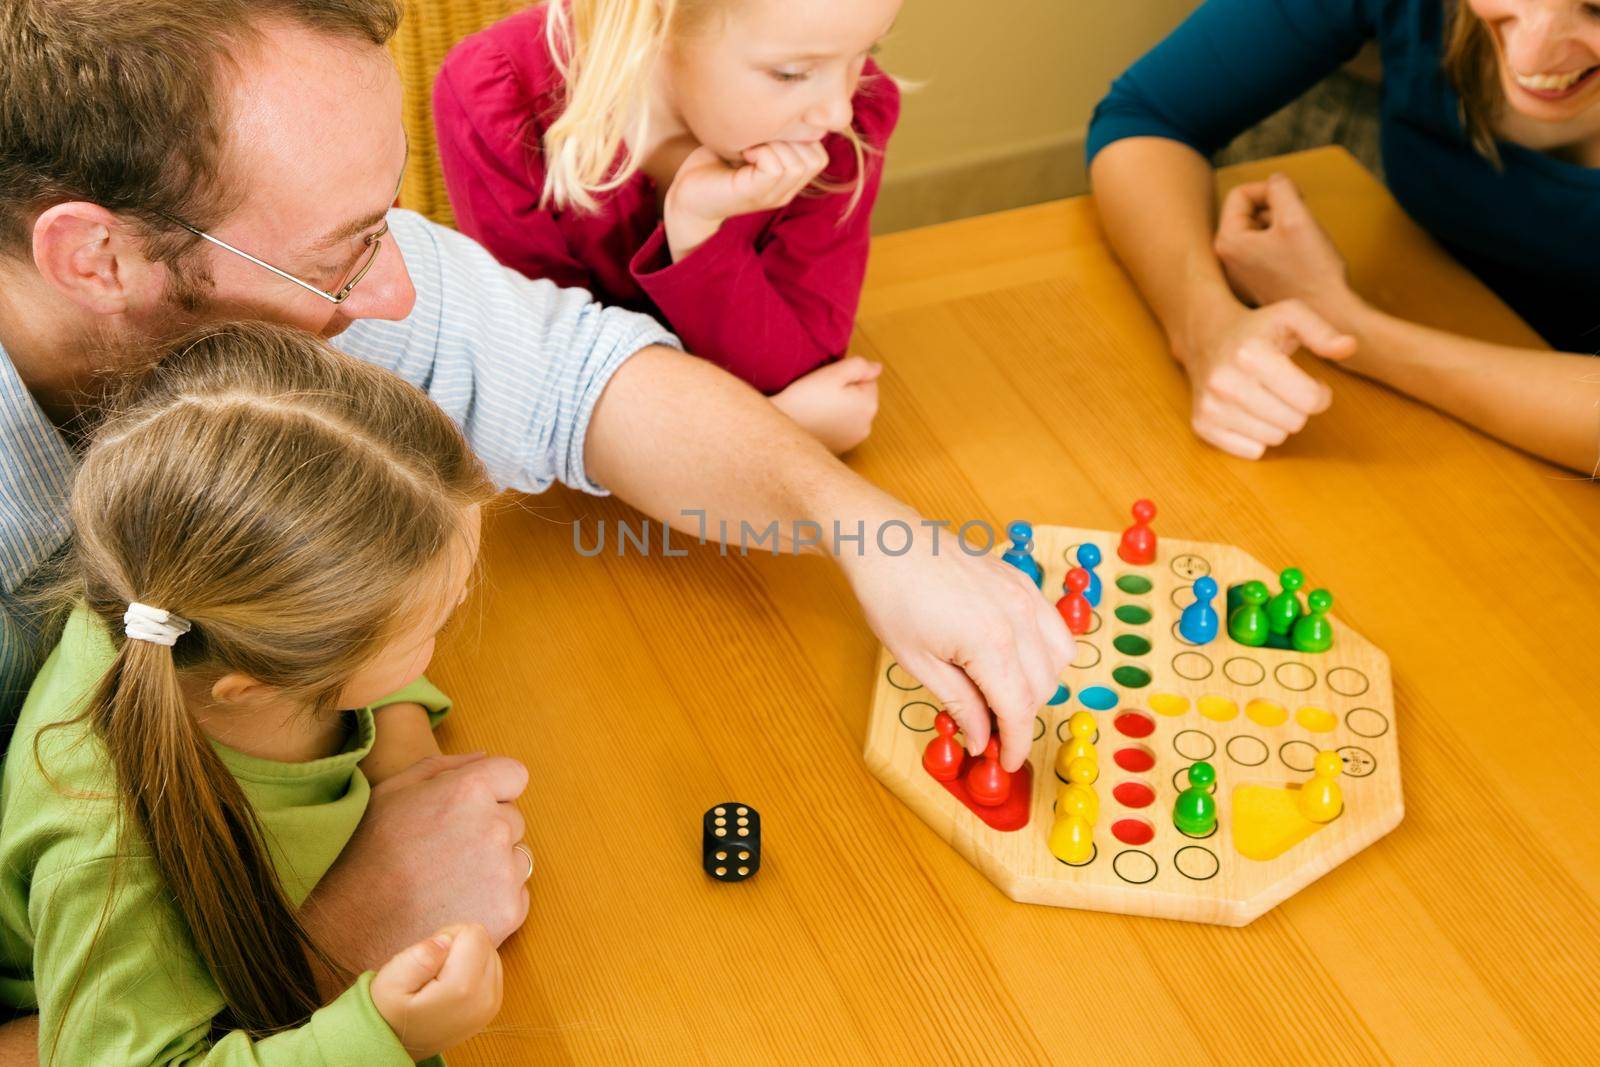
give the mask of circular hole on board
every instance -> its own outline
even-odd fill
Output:
[[[1117,766],[1130,773],[1141,773],[1151,770],[1156,762],[1155,754],[1147,747],[1142,745],[1130,745],[1114,751],[1113,759]]]
[[[1124,633],[1116,636],[1113,641],[1113,647],[1125,655],[1132,656],[1142,656],[1149,653],[1152,646],[1148,639],[1138,634]]]
[[[1304,706],[1297,710],[1295,716],[1296,722],[1304,728],[1313,732],[1330,732],[1337,726],[1337,718],[1333,713],[1323,708],[1312,706]]]
[[[1376,768],[1376,761],[1374,756],[1365,749],[1357,746],[1343,746],[1337,750],[1344,762],[1344,774],[1349,777],[1356,778],[1366,777],[1374,772]]]
[[[1316,681],[1316,672],[1306,664],[1295,662],[1287,662],[1278,665],[1274,672],[1274,676],[1281,685],[1288,689],[1298,692],[1306,691],[1313,687]]]
[[[1118,702],[1118,697],[1114,690],[1102,686],[1091,686],[1080,691],[1079,699],[1086,707],[1096,711],[1105,711],[1115,707]]]
[[[1123,687],[1133,689],[1142,688],[1149,685],[1151,681],[1151,675],[1147,670],[1133,665],[1121,665],[1113,669],[1112,674],[1113,680]]]
[[[1033,740],[1036,741],[1044,736],[1046,729],[1046,725],[1042,717],[1036,716]]]
[[[1143,606],[1132,604],[1121,604],[1114,609],[1114,615],[1121,622],[1131,625],[1142,625],[1150,622],[1152,618],[1151,612]]]
[[[1124,882],[1137,885],[1147,884],[1157,876],[1159,868],[1153,856],[1146,852],[1136,849],[1130,849],[1119,853],[1113,860],[1113,872]]]
[[[1142,738],[1150,736],[1154,732],[1155,723],[1149,716],[1137,711],[1124,711],[1115,718],[1114,723],[1117,730],[1125,736],[1135,738]]]
[[[1144,819],[1132,818],[1122,818],[1113,823],[1111,828],[1113,836],[1124,844],[1136,846],[1147,844],[1154,838],[1155,832],[1151,823]]]
[[[1225,750],[1230,760],[1243,766],[1258,766],[1266,762],[1269,755],[1269,749],[1265,742],[1251,735],[1237,735],[1226,742]]]
[[[1388,719],[1380,712],[1370,707],[1359,707],[1347,712],[1345,723],[1353,733],[1366,738],[1375,738],[1383,736],[1388,731],[1389,725]]]
[[[1182,757],[1190,761],[1208,760],[1216,753],[1216,742],[1210,735],[1198,730],[1185,730],[1178,733],[1173,740],[1174,750]]]
[[[1174,606],[1181,609],[1189,606],[1195,601],[1191,585],[1180,585],[1174,589],[1171,595],[1171,600]]]
[[[1245,709],[1246,716],[1254,722],[1265,727],[1278,727],[1288,720],[1288,710],[1283,706],[1268,700],[1257,698],[1248,702]]]
[[[931,732],[934,728],[934,721],[939,709],[932,704],[924,701],[906,703],[900,710],[899,718],[903,726],[916,732]]]
[[[1071,667],[1080,670],[1089,669],[1097,665],[1102,659],[1101,653],[1097,646],[1080,638],[1075,641],[1075,654]]]
[[[1255,660],[1240,656],[1234,656],[1225,661],[1223,667],[1223,673],[1231,681],[1242,686],[1253,686],[1263,681],[1265,677],[1265,668]]]
[[[1197,652],[1191,651],[1184,651],[1177,654],[1172,661],[1172,667],[1179,676],[1187,680],[1194,681],[1203,680],[1211,675],[1214,669],[1213,665],[1209,658]]]
[[[1183,579],[1191,582],[1198,578],[1211,573],[1211,565],[1204,557],[1191,553],[1185,553],[1174,557],[1171,563],[1171,568],[1174,574]]]
[[[1229,721],[1237,716],[1239,712],[1238,706],[1233,700],[1217,695],[1208,695],[1200,697],[1197,707],[1202,716],[1213,721],[1222,722]]]
[[[1309,742],[1301,740],[1293,740],[1284,743],[1280,748],[1278,755],[1283,764],[1296,772],[1309,772],[1313,769],[1315,758],[1319,750]]]
[[[1153,587],[1152,582],[1142,575],[1134,573],[1125,573],[1117,576],[1115,581],[1118,588],[1127,594],[1140,595],[1148,594]]]
[[[1145,781],[1129,780],[1120,783],[1113,788],[1112,795],[1122,806],[1130,808],[1141,808],[1149,806],[1155,799],[1155,792]]]
[[[1091,624],[1085,632],[1087,634],[1093,634],[1099,631],[1103,624],[1103,619],[1099,612],[1091,610]]]
[[[1352,697],[1360,695],[1366,692],[1370,684],[1366,674],[1356,669],[1342,666],[1330,669],[1327,674],[1327,683],[1333,690],[1343,696]]]
[[[897,662],[893,662],[887,667],[886,677],[889,684],[903,691],[910,691],[922,688],[921,683],[910,676]]]
[[[1190,703],[1187,698],[1177,694],[1163,693],[1157,693],[1149,695],[1148,702],[1153,711],[1163,715],[1175,717],[1181,715],[1188,710]]]
[[[1174,639],[1181,645],[1192,648],[1199,647],[1199,643],[1189,640],[1181,631],[1182,622],[1181,618],[1173,623],[1171,630]]]
[[[1070,698],[1071,692],[1070,688],[1062,683],[1058,683],[1058,687],[1056,693],[1049,699],[1048,704],[1052,706],[1056,706],[1064,703]]]
[[[1098,845],[1093,845],[1090,858],[1080,863],[1070,863],[1057,857],[1058,862],[1060,862],[1064,865],[1072,867],[1086,867],[1093,863],[1098,857]]]
[[[1208,880],[1216,875],[1221,867],[1217,855],[1203,846],[1189,845],[1178,850],[1174,857],[1174,866],[1183,876],[1196,881]]]

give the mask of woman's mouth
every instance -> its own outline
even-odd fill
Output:
[[[1531,96],[1544,101],[1557,101],[1567,99],[1583,90],[1600,70],[1600,65],[1563,73],[1546,73],[1524,74],[1513,71],[1512,77],[1518,87]]]

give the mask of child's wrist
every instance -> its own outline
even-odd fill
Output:
[[[669,201],[664,211],[663,222],[669,252],[674,263],[683,260],[718,231],[724,220],[719,218],[708,218],[679,210],[675,210]]]

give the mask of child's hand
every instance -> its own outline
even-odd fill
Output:
[[[486,930],[476,923],[449,927],[393,956],[377,973],[371,983],[371,996],[377,1009],[414,1059],[426,1059],[475,1035],[495,1017],[501,1005],[503,986],[502,963]]]
[[[771,142],[746,150],[744,166],[731,167],[706,146],[697,147],[680,165],[663,204],[663,217],[667,239],[674,261],[681,260],[716,232],[725,219],[760,211],[772,210],[787,204],[828,165],[828,152],[820,142]]]
[[[878,407],[878,379],[882,372],[882,365],[857,356],[851,356],[832,364],[826,365],[800,378],[771,398],[775,406],[837,454],[853,448],[869,435]]]

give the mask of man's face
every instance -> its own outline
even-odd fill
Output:
[[[384,49],[359,42],[334,40],[296,27],[266,27],[262,42],[236,57],[238,70],[222,87],[227,131],[222,163],[223,180],[242,195],[235,210],[209,231],[214,237],[327,291],[335,292],[353,272],[395,197],[407,150],[400,118],[401,86]],[[416,296],[401,253],[388,235],[371,269],[343,304],[337,306],[224,249],[203,242],[196,251],[212,284],[200,288],[201,318],[209,320],[250,318],[281,322],[330,338],[361,318],[402,319],[409,314]]]

